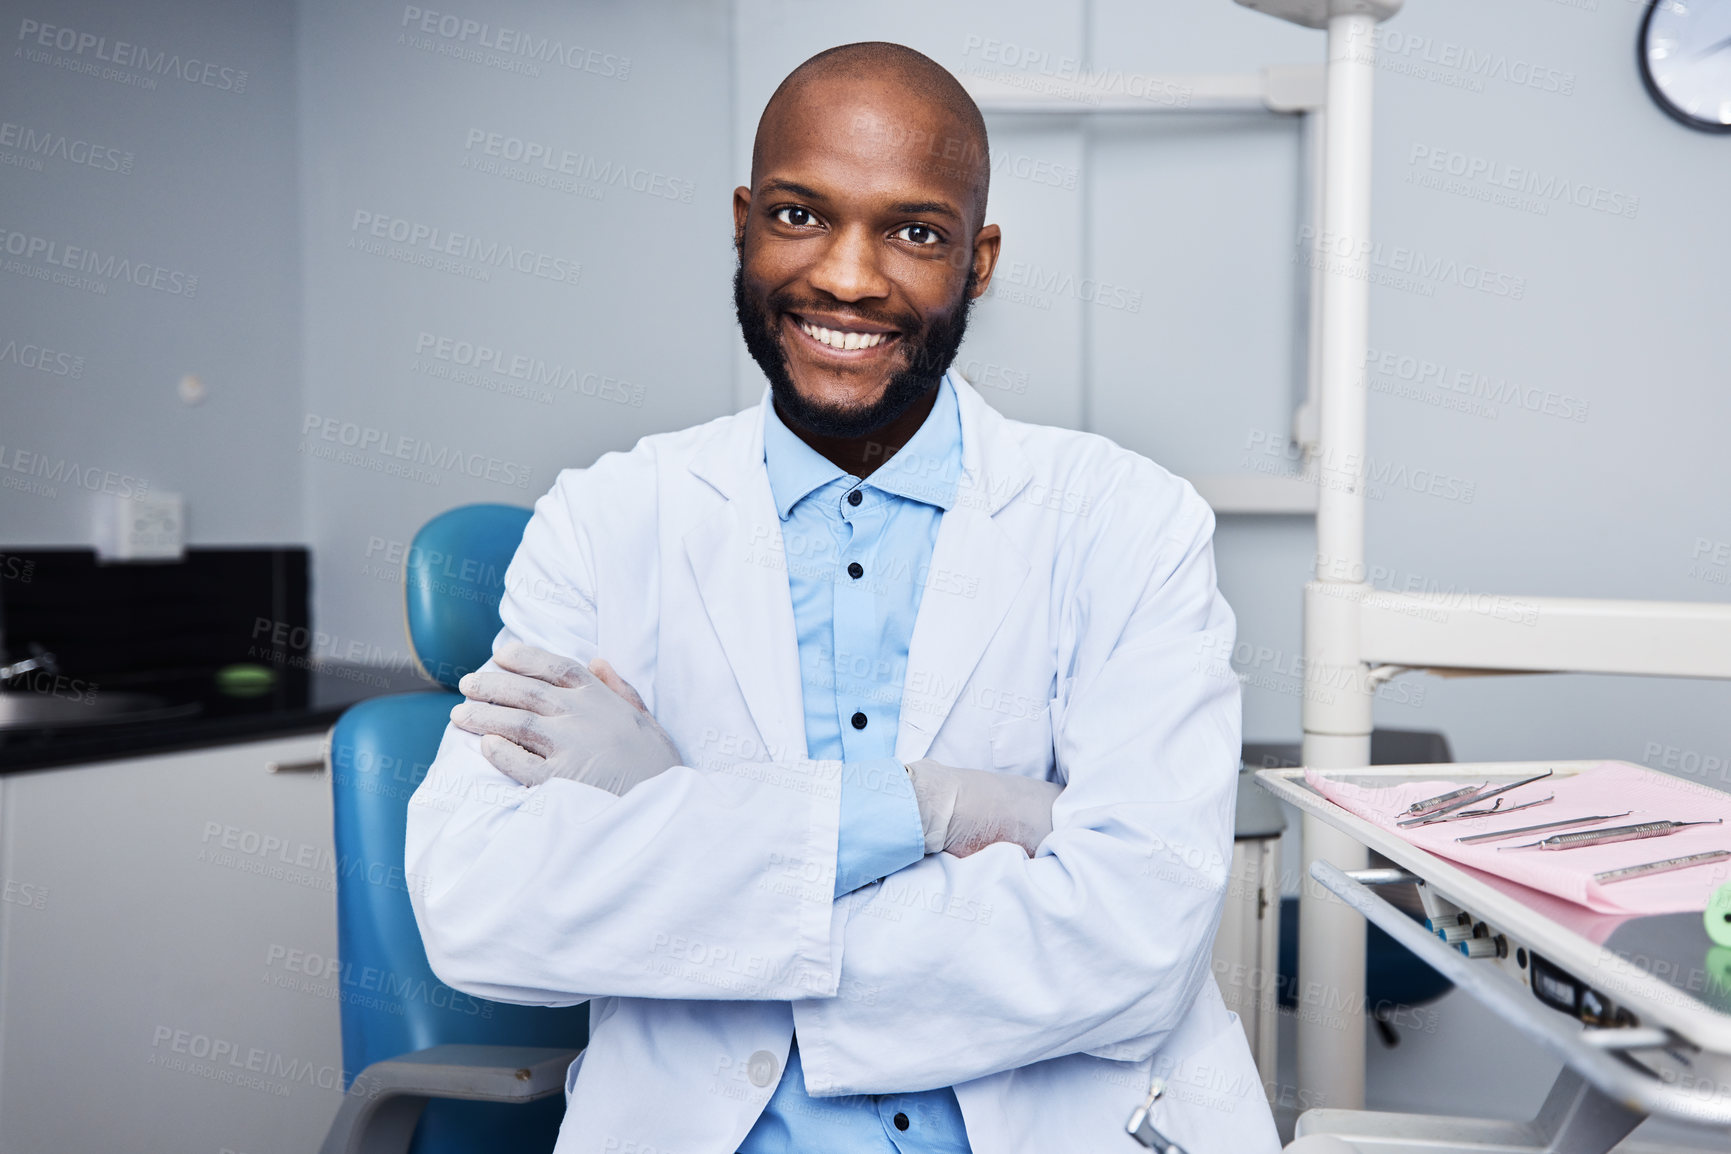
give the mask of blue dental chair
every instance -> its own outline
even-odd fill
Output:
[[[588,1006],[554,1009],[505,1005],[471,997],[441,984],[431,971],[412,912],[404,861],[407,801],[431,764],[454,705],[458,678],[486,662],[501,624],[498,612],[505,570],[521,539],[531,511],[507,505],[470,505],[436,516],[417,533],[404,565],[408,630],[417,660],[442,689],[368,700],[344,712],[331,733],[329,757],[334,803],[342,1037],[346,1096],[322,1148],[322,1154],[478,1154],[551,1151],[564,1110],[565,1069],[587,1042]]]

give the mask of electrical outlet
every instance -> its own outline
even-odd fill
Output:
[[[133,497],[106,495],[98,499],[96,525],[96,551],[99,559],[113,561],[154,560],[181,560],[185,547],[185,517],[184,500],[180,494],[153,492]]]

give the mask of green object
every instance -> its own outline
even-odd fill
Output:
[[[1719,886],[1712,895],[1703,916],[1708,935],[1718,946],[1731,947],[1731,881]]]
[[[257,664],[241,663],[223,667],[217,671],[215,678],[218,690],[225,695],[240,697],[254,697],[268,692],[276,685],[277,675],[273,669]]]
[[[1731,992],[1731,947],[1714,946],[1709,948],[1704,963],[1705,970],[1710,980],[1723,992]]]

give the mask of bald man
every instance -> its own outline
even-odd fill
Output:
[[[591,1002],[591,1044],[569,1070],[558,1151],[885,1154],[1123,1151],[1128,1113],[1163,1083],[1151,1122],[1194,1154],[1265,1154],[1279,1145],[1244,1035],[1222,1002],[1209,965],[1230,863],[1240,728],[1238,682],[1218,656],[1232,652],[1236,624],[1214,583],[1211,512],[1186,483],[1102,437],[1003,419],[951,368],[973,304],[989,288],[1002,238],[985,220],[990,166],[984,119],[954,77],[901,45],[864,42],[821,52],[786,78],[761,114],[748,184],[734,191],[735,303],[745,343],[770,384],[758,406],[565,472],[538,503],[507,576],[493,660],[467,679],[436,761],[411,803],[407,853],[415,910],[434,971],[476,997],[547,1006]]]

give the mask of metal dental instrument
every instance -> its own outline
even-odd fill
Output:
[[[1499,850],[1537,846],[1544,850],[1561,850],[1665,836],[1687,827],[1710,824],[1723,824],[1723,818],[1711,821],[1683,822],[1663,820],[1597,830],[1590,830],[1556,835],[1536,841],[1515,846],[1501,846]]]
[[[1458,843],[1471,844],[1500,840],[1532,833],[1564,829],[1572,826],[1592,824],[1603,821],[1628,816],[1631,810],[1619,814],[1574,818],[1499,831],[1495,831],[1465,836],[1455,839]]]
[[[1416,823],[1421,828],[1431,824],[1496,815],[1508,814],[1524,809],[1549,803],[1554,800],[1554,794],[1540,799],[1502,809],[1503,798],[1499,798],[1488,808],[1473,810],[1459,810],[1454,812],[1426,818]]]
[[[1486,800],[1551,776],[1554,771],[1547,769],[1545,772],[1526,779],[1475,794],[1446,804],[1423,817],[1408,818],[1397,822],[1398,826],[1405,828],[1433,820],[1442,815],[1478,802]]]
[[[1476,794],[1487,787],[1488,783],[1481,785],[1462,787],[1447,793],[1413,803],[1406,812],[1408,816],[1417,817],[1429,816],[1438,811],[1449,803]]]
[[[1149,1119],[1156,1102],[1165,1092],[1165,1083],[1156,1076],[1151,1085],[1146,1100],[1132,1114],[1126,1126],[1126,1132],[1143,1146],[1154,1150],[1159,1154],[1186,1154],[1183,1148],[1169,1139],[1154,1127]]]
[[[1601,884],[1608,884],[1656,874],[1691,868],[1695,866],[1725,860],[1731,857],[1731,850],[1715,850],[1600,872],[1593,875],[1595,881]]]

